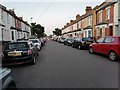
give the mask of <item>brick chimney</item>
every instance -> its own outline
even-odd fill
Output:
[[[64,28],[66,28],[66,25],[64,25]]]
[[[65,24],[68,26],[69,26],[69,23]]]
[[[9,10],[10,14],[15,15],[14,9],[9,9],[8,12]]]
[[[76,20],[80,19],[80,15],[78,15],[80,14],[76,15]]]
[[[21,20],[23,20],[23,17],[17,17]]]
[[[74,21],[75,20],[70,20],[70,23],[73,23]]]
[[[86,13],[89,13],[91,10],[92,12],[92,10],[91,6],[86,6]]]

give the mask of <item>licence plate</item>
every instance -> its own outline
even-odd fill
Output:
[[[91,42],[86,42],[86,44],[91,44]]]
[[[8,56],[21,56],[21,52],[10,52],[9,51]]]

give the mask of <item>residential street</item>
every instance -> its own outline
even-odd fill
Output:
[[[37,57],[37,61],[35,65],[24,65],[16,66],[12,67],[16,82],[18,88],[117,88],[118,86],[118,63],[120,62],[115,62],[109,61],[109,59],[105,57],[95,54],[89,54],[88,50],[80,50],[67,46],[63,45],[56,42],[52,41],[49,40],[39,53],[39,57]]]

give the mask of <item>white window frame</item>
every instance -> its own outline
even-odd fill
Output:
[[[9,25],[9,14],[7,12],[7,22]]]
[[[102,11],[100,11],[99,14],[99,22],[102,22],[102,18],[103,14],[102,16]]]
[[[110,18],[110,7],[106,8],[106,20],[109,20]]]
[[[100,36],[100,28],[98,27],[96,32],[96,36]]]
[[[102,36],[105,36],[105,27],[102,27]]]

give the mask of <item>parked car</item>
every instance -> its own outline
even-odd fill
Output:
[[[33,43],[37,48],[39,51],[41,50],[42,46],[42,42],[38,39],[28,39],[33,42]]]
[[[17,90],[16,85],[15,78],[14,80],[13,74],[11,69],[5,68],[0,68],[0,81],[2,86],[2,90],[7,90],[12,89]]]
[[[64,41],[64,45],[72,46],[73,42],[74,42],[75,38],[66,38]]]
[[[59,40],[59,43],[64,43],[65,38],[61,37]]]
[[[90,53],[96,53],[94,52],[99,53],[105,55],[109,57],[109,59],[113,61],[118,59],[120,56],[120,36],[105,36],[107,37],[103,37],[98,40],[94,43],[90,45],[89,50]]]
[[[38,55],[38,51],[36,47],[37,46],[33,46],[35,45],[30,41],[18,41],[16,42],[11,42],[5,45],[5,47],[3,51],[2,65],[13,65],[27,63],[35,64],[36,63],[36,59],[39,54]]]
[[[92,37],[86,37],[84,38],[75,38],[74,43],[73,41],[72,47],[74,47],[80,49],[89,49],[89,45],[94,42],[93,41]]]

